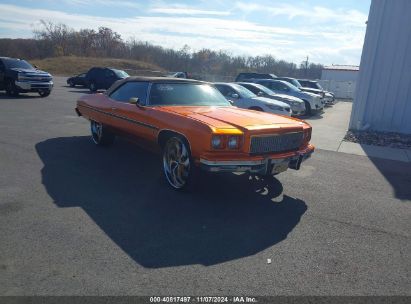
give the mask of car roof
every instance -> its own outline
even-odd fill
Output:
[[[305,79],[298,79],[298,81],[312,82],[317,83],[318,81],[317,80]]]
[[[251,85],[257,85],[257,83],[251,82],[236,82],[234,83],[239,84],[242,85],[240,84]]]
[[[254,80],[258,82],[257,83],[261,81],[267,81],[276,82],[289,83],[285,81],[277,78],[278,79],[256,79]]]
[[[22,60],[24,59],[9,57],[0,57],[0,59],[9,59],[18,60]]]
[[[125,78],[114,83],[106,92],[108,95],[115,90],[120,86],[127,82],[139,82],[137,81],[156,83],[185,83],[206,84],[210,84],[207,82],[197,80],[169,77],[155,77],[135,76],[131,76],[126,78]]]

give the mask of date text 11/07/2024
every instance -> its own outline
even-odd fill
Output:
[[[233,296],[229,297],[221,296],[198,296],[194,297],[188,296],[180,296],[182,297],[174,296],[167,297],[150,297],[150,303],[256,303],[259,301],[255,297],[239,296]]]

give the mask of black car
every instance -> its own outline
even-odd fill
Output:
[[[86,73],[85,80],[86,86],[91,90],[89,91],[94,92],[100,89],[108,89],[112,84],[118,80],[123,79],[130,76],[124,71],[112,68],[102,67],[93,67]]]
[[[73,76],[67,79],[67,84],[71,87],[75,87],[77,85],[86,86],[86,81],[85,76],[86,78],[86,73],[82,73],[75,76]]]
[[[235,80],[235,82],[243,82],[252,79],[275,79],[277,76],[273,74],[263,73],[252,73],[248,72],[246,73],[239,73]]]
[[[42,97],[49,96],[53,87],[52,75],[44,71],[39,70],[26,61],[21,59],[5,57],[0,57],[0,90],[5,90],[8,95],[12,96],[16,96],[20,93],[33,92],[37,92]]]

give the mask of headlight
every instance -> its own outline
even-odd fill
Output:
[[[228,139],[228,143],[227,145],[229,149],[237,149],[239,148],[240,140],[238,136],[229,136]]]
[[[229,135],[213,135],[211,139],[211,145],[213,149],[219,149],[217,150],[226,149],[231,149],[229,150],[239,149],[242,143],[242,136],[238,135],[231,135],[227,134]]]
[[[223,140],[222,136],[216,135],[215,135],[212,137],[211,144],[214,149],[222,149],[223,147]]]

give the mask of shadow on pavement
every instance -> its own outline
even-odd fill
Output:
[[[403,200],[407,200],[411,201],[411,163],[384,159],[368,156],[375,166],[389,183],[393,189],[394,195],[397,199]]]
[[[276,178],[267,181],[245,174],[239,176],[232,174],[202,174],[194,191],[183,193],[172,190],[166,183],[162,175],[159,156],[139,149],[136,145],[119,139],[111,148],[100,148],[93,145],[88,137],[66,137],[50,139],[36,144],[36,150],[44,165],[42,172],[42,182],[58,207],[81,207],[100,228],[123,250],[138,263],[145,267],[154,268],[196,264],[211,265],[253,255],[285,239],[299,222],[307,207],[303,201],[282,195],[282,185]]]

